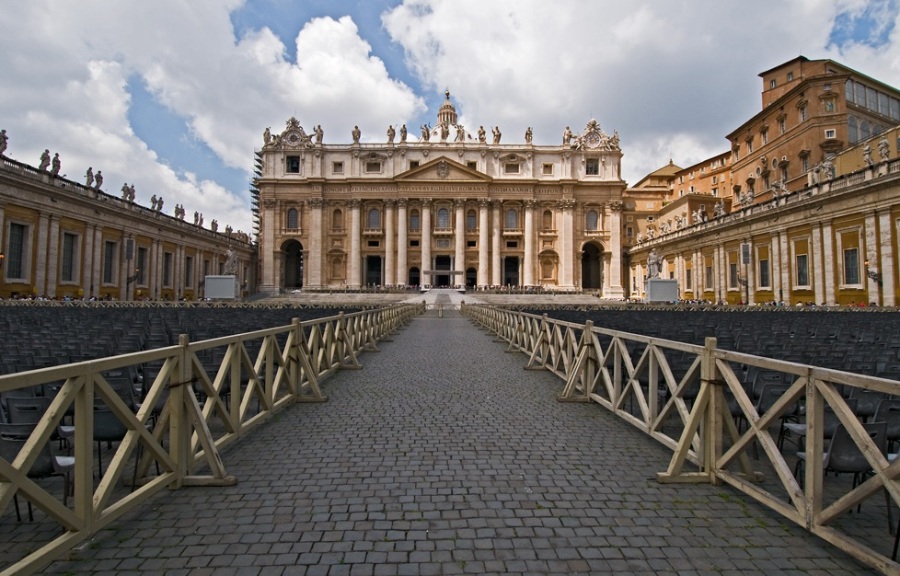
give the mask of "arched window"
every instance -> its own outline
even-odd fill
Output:
[[[466,216],[466,230],[473,231],[477,229],[477,221],[476,212],[473,210],[468,210]]]
[[[553,230],[553,224],[552,211],[548,210],[544,210],[542,217],[542,228],[545,230]]]
[[[439,208],[437,214],[437,229],[443,229],[450,228],[450,214],[448,209],[444,208]]]
[[[287,221],[286,225],[288,229],[295,229],[299,228],[299,219],[298,210],[295,208],[290,208],[287,212]]]
[[[410,230],[415,231],[420,231],[420,216],[418,210],[411,210],[409,217],[409,226]]]
[[[343,229],[343,215],[341,209],[335,209],[332,214],[332,230],[339,230]]]
[[[516,209],[510,209],[506,212],[505,227],[508,230],[514,230],[518,228],[518,215]]]
[[[380,221],[380,212],[377,208],[373,208],[368,211],[367,226],[368,229],[380,229],[381,226]]]
[[[598,220],[599,222],[598,213],[594,210],[589,210],[586,215],[586,230],[591,231],[598,231]]]

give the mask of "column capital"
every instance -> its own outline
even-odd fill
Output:
[[[394,207],[398,202],[397,200],[393,199],[386,199],[382,202],[384,202],[384,206],[389,209]]]
[[[361,200],[357,198],[355,198],[349,200],[349,205],[351,209],[359,209],[361,205]]]
[[[396,200],[396,203],[397,207],[402,208],[406,208],[409,202],[409,198],[400,198]]]
[[[306,201],[311,209],[322,209],[325,203],[324,199],[320,198],[310,198]]]
[[[420,201],[423,208],[431,208],[433,200],[430,198],[422,198]]]
[[[463,198],[457,198],[453,200],[453,204],[454,208],[459,209],[464,208],[465,206],[466,200]]]
[[[487,208],[490,206],[491,202],[488,198],[480,198],[477,200],[479,208]]]
[[[534,209],[536,202],[532,199],[526,199],[524,202],[524,207],[528,210],[533,210],[533,207]]]

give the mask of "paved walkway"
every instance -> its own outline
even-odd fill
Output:
[[[671,453],[596,405],[555,402],[562,383],[548,372],[524,371],[525,357],[504,352],[504,346],[451,310],[441,318],[433,311],[381,346],[381,352],[361,355],[364,370],[340,372],[324,384],[328,403],[295,405],[224,452],[224,463],[240,483],[230,488],[190,488],[160,495],[140,513],[125,518],[75,554],[80,559],[53,564],[47,573],[239,575],[548,574],[869,574],[870,570],[729,488],[721,486],[660,485],[652,478],[667,465]]]

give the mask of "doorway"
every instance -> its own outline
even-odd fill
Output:
[[[283,256],[283,288],[288,289],[298,289],[302,287],[303,283],[303,248],[300,242],[293,240],[289,240],[282,246]]]

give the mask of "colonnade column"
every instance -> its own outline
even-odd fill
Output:
[[[261,233],[260,252],[272,257],[261,257],[262,265],[260,290],[267,293],[277,293],[279,286],[277,281],[275,265],[277,261],[277,250],[275,244],[275,227],[277,220],[275,216],[276,201],[272,199],[263,199],[263,215],[261,219],[262,227]],[[210,275],[216,275],[218,270],[211,270]],[[151,289],[151,297],[153,296]]]
[[[492,240],[492,253],[491,258],[492,280],[491,284],[498,286],[502,285],[501,255],[500,254],[501,232],[501,216],[500,212],[502,207],[501,201],[492,201],[493,207],[493,224],[491,228]]]
[[[310,225],[309,246],[307,246],[307,253],[308,257],[304,264],[304,271],[305,281],[304,286],[319,287],[323,286],[322,269],[322,233],[324,200],[320,198],[313,198],[308,200],[308,204],[310,208]],[[274,246],[273,248],[273,260],[274,258]]]
[[[102,259],[101,260],[102,237],[102,231],[99,227],[94,227],[93,232],[92,253],[93,253],[90,272],[90,287],[92,296],[99,296],[100,282],[100,274]]]
[[[383,281],[384,284],[393,284],[396,276],[395,266],[396,260],[396,249],[394,243],[394,212],[396,201],[392,200],[386,200],[384,206],[384,223],[385,245],[385,267]]]
[[[893,306],[897,305],[895,292],[894,277],[894,244],[892,238],[892,225],[890,209],[885,209],[878,215],[880,240],[880,259],[874,259],[869,262],[881,262],[877,272],[881,274],[882,282],[882,300],[881,305],[886,306]]]
[[[349,275],[348,284],[350,288],[359,288],[361,284],[360,237],[361,233],[360,210],[360,200],[354,199],[350,201],[351,215],[350,236]]]
[[[858,265],[860,280],[868,296],[867,302],[874,302],[879,305],[885,305],[881,297],[882,290],[878,283],[874,283],[868,278],[867,273],[870,266],[874,268],[880,269],[878,257],[878,247],[879,237],[876,222],[876,214],[873,209],[865,214],[864,238],[865,252],[860,249],[858,258],[863,259],[863,263],[858,261]]]
[[[623,207],[621,203],[615,203],[610,206],[609,220],[610,242],[611,259],[610,268],[608,272],[609,284],[609,293],[603,295],[607,297],[618,298],[624,297],[625,293],[622,283],[622,250],[621,239],[622,233],[621,215]]]
[[[433,278],[431,275],[426,276],[426,271],[432,271],[431,252],[431,241],[432,237],[431,220],[431,199],[422,199],[421,227],[422,233],[421,260],[420,281],[421,285],[431,285]]]
[[[534,201],[529,199],[525,201],[525,228],[524,232],[525,236],[524,243],[524,280],[523,285],[532,287],[535,283],[534,278],[534,262],[535,260],[534,247],[535,240],[534,235]]]
[[[37,233],[37,254],[34,277],[34,289],[38,292],[37,296],[46,295],[46,290],[47,256],[48,234],[50,216],[46,214],[40,214]]]
[[[455,240],[454,263],[454,270],[461,272],[461,275],[456,275],[451,278],[451,285],[465,286],[465,272],[466,268],[465,259],[465,199],[457,199],[454,201],[455,215],[455,228],[454,232]]]
[[[790,272],[791,268],[790,256],[787,235],[784,231],[778,231],[779,256],[781,261],[781,277],[782,293],[778,295],[782,299],[784,299],[786,304],[794,304],[791,301],[791,290],[792,284]]]
[[[746,285],[742,287],[746,296],[745,304],[755,304],[755,297],[756,275],[755,265],[756,259],[754,255],[754,246],[751,238],[747,238],[745,242],[748,252],[748,262],[745,266],[745,272],[744,279]],[[743,245],[739,257],[743,260]]]
[[[396,285],[406,285],[408,282],[408,268],[407,251],[408,247],[407,218],[407,198],[397,200],[398,218],[398,224],[397,222],[398,234],[397,242],[398,248],[396,278]]]
[[[770,280],[773,292],[773,298],[777,303],[781,298],[782,289],[781,278],[781,257],[777,240],[777,236],[772,236],[769,243],[770,257],[769,255],[770,269]]]
[[[559,288],[574,288],[573,273],[573,268],[575,260],[575,251],[573,241],[574,230],[573,227],[573,213],[574,202],[570,199],[562,199],[559,203],[561,218],[561,224],[559,234],[561,247],[559,257],[560,257],[559,284]]]
[[[812,257],[808,259],[808,268],[811,273],[809,275],[813,284],[814,298],[814,303],[818,304],[825,301],[825,295],[824,286],[826,282],[825,275],[825,270],[828,260],[824,257],[822,247],[822,230],[820,226],[814,225],[812,229],[811,253]]]
[[[56,298],[57,277],[57,273],[60,264],[59,253],[59,218],[51,215],[49,220],[50,226],[50,234],[49,243],[47,251],[48,256],[47,281],[46,295],[50,298]]]
[[[478,244],[479,248],[478,259],[477,284],[479,288],[487,285],[489,281],[488,242],[488,236],[489,224],[488,213],[489,201],[486,199],[479,199],[479,237]]]

